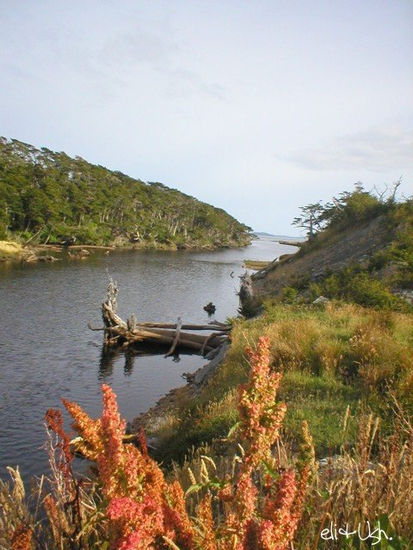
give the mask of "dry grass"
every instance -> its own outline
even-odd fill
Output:
[[[358,436],[354,447],[349,448],[344,444],[348,427],[348,414],[341,418],[340,436],[343,443],[338,454],[318,462],[307,497],[304,516],[294,542],[294,549],[299,550],[370,548],[368,544],[359,543],[357,535],[346,541],[342,538],[326,541],[321,538],[321,532],[332,524],[344,528],[347,524],[350,530],[357,529],[359,523],[364,531],[368,520],[372,526],[380,522],[387,535],[392,537],[394,546],[378,545],[377,548],[392,548],[409,549],[413,543],[413,428],[409,419],[395,401],[395,431],[386,437],[381,434],[379,420],[371,415],[362,417],[357,427]],[[178,479],[185,490],[197,484],[201,485],[212,479],[229,477],[237,466],[237,455],[242,451],[233,443],[222,441],[193,450],[182,464],[174,463],[169,477]],[[288,457],[292,455],[292,448],[284,441],[278,444],[275,450],[281,464],[288,465]],[[187,500],[189,511],[195,510],[201,499],[202,493],[191,493]]]
[[[381,434],[379,420],[371,415],[362,418],[358,427],[358,438],[354,447],[348,449],[344,444],[338,454],[316,464],[306,501],[304,515],[294,541],[294,548],[298,550],[370,548],[367,544],[359,543],[357,535],[345,543],[343,539],[324,541],[321,536],[323,530],[333,525],[356,529],[360,523],[364,530],[368,521],[375,526],[379,520],[388,537],[393,537],[392,546],[378,545],[377,548],[409,549],[413,543],[413,428],[409,418],[395,400],[394,409],[396,429],[386,437]],[[10,470],[12,483],[0,482],[0,549],[11,549],[10,536],[20,525],[29,526],[35,536],[31,548],[48,550],[72,548],[85,549],[100,548],[99,522],[102,516],[99,510],[101,498],[95,484],[87,484],[82,491],[80,502],[83,519],[83,529],[71,542],[68,533],[74,530],[73,518],[69,511],[64,487],[59,469],[54,466],[52,460],[52,478],[47,490],[43,479],[38,482],[32,493],[33,512],[29,513],[25,490],[18,470]],[[227,440],[194,450],[182,465],[174,464],[168,475],[169,481],[178,480],[187,494],[187,511],[192,515],[201,501],[204,491],[191,491],[190,487],[213,485],[215,480],[233,478],[243,452],[235,440]],[[57,521],[48,526],[39,520],[39,509],[50,489],[57,503]],[[289,464],[293,452],[288,443],[279,441],[274,451],[281,466]],[[348,415],[344,415],[341,434],[343,442],[348,426]]]
[[[267,305],[267,314],[253,322],[241,322],[235,326],[232,336],[232,345],[224,366],[211,383],[220,386],[229,373],[241,378],[246,375],[242,365],[246,366],[243,349],[247,345],[253,344],[262,333],[271,339],[271,354],[274,369],[283,372],[298,370],[316,375],[328,374],[339,377],[350,378],[357,376],[367,389],[381,390],[384,383],[390,383],[396,391],[402,390],[410,378],[413,355],[413,319],[411,315],[387,311],[375,311],[352,305],[336,305],[331,303],[324,309],[271,305]]]
[[[56,438],[48,431],[47,443],[50,468],[50,476],[32,480],[30,495],[27,494],[18,468],[8,468],[11,478],[9,482],[0,481],[0,550],[75,550],[101,548],[99,542],[101,534],[99,524],[102,514],[99,510],[101,499],[96,483],[91,480],[71,478],[71,483],[75,488],[76,497],[68,490],[67,481],[57,463],[59,452]],[[26,534],[21,541],[15,534],[20,532]]]
[[[11,479],[10,483],[0,480],[0,549],[9,549],[11,541],[11,534],[15,532],[22,525],[26,526],[34,524],[34,518],[29,512],[26,497],[26,492],[18,467],[15,469],[8,467],[8,469]],[[37,503],[39,505],[39,498]]]
[[[381,525],[393,539],[393,545],[388,548],[410,548],[413,543],[413,428],[408,417],[398,410],[396,414],[396,427],[391,435],[384,437],[380,434],[379,420],[370,415],[362,419],[359,426],[359,435],[354,448],[348,450],[343,448],[340,455],[331,457],[320,466],[318,474],[307,499],[307,516],[298,535],[299,544],[298,548],[307,549],[328,548],[343,549],[343,539],[325,542],[320,537],[322,530],[332,524],[343,527],[348,525],[352,531],[360,524],[365,529],[367,520],[374,526],[380,520]]]
[[[16,242],[0,240],[0,260],[6,260],[17,259],[22,257],[24,251],[22,245]]]
[[[340,420],[349,404],[353,417],[347,441],[355,441],[357,416],[369,408],[382,418],[385,430],[392,430],[392,415],[388,408],[388,397],[390,388],[407,409],[413,412],[413,319],[411,315],[388,311],[378,311],[354,305],[329,303],[324,309],[313,306],[294,306],[266,303],[266,313],[258,319],[247,321],[235,321],[231,336],[231,347],[224,362],[195,399],[184,400],[172,415],[171,429],[154,434],[160,437],[159,458],[166,460],[181,458],[190,448],[223,436],[236,418],[233,389],[247,379],[249,366],[245,353],[245,346],[254,346],[262,334],[271,341],[271,358],[273,369],[284,373],[280,396],[289,404],[285,428],[287,437],[293,440],[302,420],[308,420],[314,438],[317,454],[321,457],[338,451]]]

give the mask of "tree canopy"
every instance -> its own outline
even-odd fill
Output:
[[[320,201],[300,207],[301,215],[294,218],[292,224],[305,229],[310,240],[314,238],[319,232],[329,228],[341,228],[353,224],[361,223],[389,210],[396,203],[396,193],[401,183],[399,179],[390,189],[387,185],[384,191],[380,192],[374,192],[366,191],[361,182],[356,182],[354,191],[350,192],[346,191],[324,204]]]
[[[140,246],[158,245],[168,247],[191,246],[218,246],[241,245],[249,243],[250,229],[225,212],[157,182],[146,183],[132,178],[118,171],[112,171],[100,165],[94,165],[79,157],[71,158],[63,152],[54,152],[46,148],[38,149],[31,145],[12,139],[0,138],[0,238],[9,238],[16,235],[23,239],[35,236],[39,242],[59,242],[73,235],[79,243],[124,245],[133,242]]]

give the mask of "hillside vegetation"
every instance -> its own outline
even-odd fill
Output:
[[[341,194],[340,198],[324,206],[319,203],[302,208],[303,215],[294,222],[309,230],[309,239],[294,256],[281,258],[264,272],[253,275],[254,303],[245,306],[252,309],[267,298],[274,298],[289,303],[310,303],[320,295],[333,299],[343,300],[367,306],[405,311],[410,309],[408,303],[413,296],[413,199],[408,199],[403,202],[396,202],[394,192],[388,197],[377,196],[358,186],[354,192]]]
[[[32,243],[57,243],[75,236],[77,244],[88,244],[167,248],[241,246],[250,243],[250,228],[242,224],[222,210],[201,202],[192,197],[158,183],[147,183],[132,178],[118,171],[112,171],[100,165],[94,165],[79,157],[72,158],[62,152],[57,153],[45,148],[37,149],[33,146],[19,141],[0,138],[0,239],[27,241],[33,237]]]
[[[164,460],[182,457],[192,446],[224,436],[237,419],[235,386],[246,381],[249,372],[244,352],[245,345],[254,345],[262,334],[269,339],[272,369],[285,375],[279,392],[290,405],[286,421],[286,433],[289,439],[295,440],[301,420],[307,419],[314,436],[316,450],[319,456],[338,451],[342,442],[340,426],[348,405],[355,420],[362,411],[371,410],[382,419],[383,429],[390,430],[393,422],[392,402],[394,398],[408,411],[413,412],[413,310],[408,299],[413,285],[413,215],[412,202],[382,204],[360,190],[347,197],[349,204],[364,202],[374,207],[374,213],[368,209],[354,217],[350,216],[344,204],[341,214],[347,216],[347,221],[334,222],[303,246],[297,254],[279,262],[278,266],[254,281],[254,289],[260,289],[257,301],[263,312],[258,318],[233,320],[230,349],[224,362],[193,397],[182,394],[177,409],[162,422],[149,423],[148,427],[159,439],[158,454]],[[316,304],[311,303],[321,294],[328,296],[330,301]],[[346,434],[347,442],[354,441],[354,432]],[[354,259],[363,254],[363,261],[358,265]]]

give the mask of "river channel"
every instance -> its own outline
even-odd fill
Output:
[[[116,392],[122,415],[129,421],[153,405],[172,388],[184,384],[182,373],[194,371],[206,362],[198,355],[182,355],[165,359],[162,355],[127,358],[122,354],[109,360],[102,355],[102,333],[89,331],[87,324],[101,326],[100,307],[105,295],[109,275],[119,283],[118,314],[125,319],[133,312],[138,320],[176,322],[178,315],[186,322],[204,323],[210,320],[202,307],[211,300],[217,307],[214,317],[221,322],[237,314],[239,277],[245,270],[242,265],[245,259],[271,260],[281,254],[296,251],[293,247],[278,244],[274,238],[266,237],[254,241],[249,247],[208,252],[151,252],[117,251],[107,256],[102,252],[96,252],[85,260],[64,260],[49,264],[0,264],[0,477],[7,478],[6,465],[19,466],[25,480],[47,471],[47,457],[43,447],[45,436],[43,421],[45,411],[51,407],[60,407],[61,396],[79,403],[93,416],[99,416],[101,409],[100,384],[104,382],[110,384]]]

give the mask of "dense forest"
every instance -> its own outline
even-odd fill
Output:
[[[250,228],[239,222],[224,211],[157,182],[145,182],[134,179],[118,171],[112,171],[100,165],[94,165],[79,157],[72,158],[63,152],[54,152],[44,147],[39,150],[33,146],[14,139],[9,140],[0,136],[0,239],[17,239],[24,242],[30,239],[39,243],[57,243],[74,236],[77,243],[104,245],[171,248],[240,246],[250,243]]]

